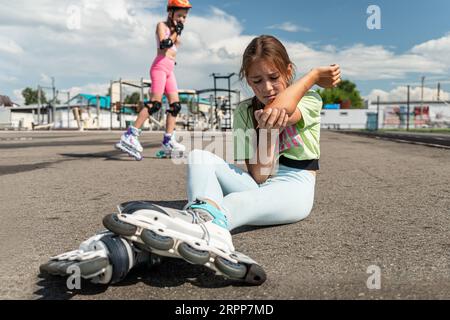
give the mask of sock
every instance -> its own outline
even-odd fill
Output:
[[[171,139],[172,135],[170,134],[164,134],[163,144],[168,144]]]
[[[127,130],[127,133],[135,136],[139,136],[141,132],[141,130],[136,128],[132,126],[129,126]]]

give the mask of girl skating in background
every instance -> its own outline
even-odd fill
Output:
[[[150,70],[151,81],[152,81],[150,102],[146,103],[144,108],[140,112],[136,121],[132,127],[131,125],[122,136],[116,147],[132,156],[137,160],[142,160],[142,156],[143,148],[138,139],[141,133],[141,128],[147,119],[152,115],[160,111],[162,104],[163,95],[165,94],[169,102],[169,109],[167,110],[166,129],[163,139],[160,155],[168,157],[182,155],[185,150],[185,146],[177,142],[175,136],[175,132],[176,120],[181,108],[176,78],[174,73],[175,61],[181,36],[188,13],[192,6],[188,0],[169,0],[167,9],[168,16],[166,21],[158,23],[156,31],[157,53]]]

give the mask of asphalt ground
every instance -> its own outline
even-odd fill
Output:
[[[406,132],[400,132],[378,131],[366,131],[346,130],[342,131],[342,133],[364,136],[392,141],[422,145],[450,149],[450,134],[438,133],[428,133]]]
[[[181,209],[186,202],[186,166],[155,158],[161,138],[161,133],[144,133],[141,140],[145,149],[143,162],[137,162],[114,149],[113,145],[120,136],[120,132],[0,132],[0,299],[234,299],[450,299],[449,237],[450,213],[450,150],[374,139],[323,131],[321,141],[321,170],[317,179],[314,210],[307,219],[296,224],[265,228],[243,228],[233,236],[236,249],[247,254],[263,265],[269,279],[260,287],[245,286],[216,276],[206,268],[192,265],[176,259],[168,259],[157,267],[133,269],[123,282],[109,286],[99,286],[83,281],[81,290],[67,290],[65,278],[39,275],[39,265],[47,261],[50,256],[74,249],[84,240],[103,228],[101,222],[104,215],[115,212],[117,204],[132,200],[147,200]],[[367,283],[373,269],[380,269],[380,289],[369,289]],[[219,133],[217,140],[224,139]]]

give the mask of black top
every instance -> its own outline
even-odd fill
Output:
[[[281,156],[279,160],[279,163],[283,165],[288,167],[306,170],[315,170],[315,171],[319,170],[319,159],[307,160],[300,160],[302,161],[297,160],[293,160],[283,156]]]

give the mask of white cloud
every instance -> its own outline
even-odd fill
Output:
[[[281,24],[278,24],[267,27],[269,29],[276,29],[288,32],[300,32],[298,31],[307,32],[311,32],[311,29],[297,25],[291,22],[285,22]]]
[[[52,84],[52,80],[51,77],[44,73],[41,73],[40,82],[43,84],[49,85]]]
[[[372,101],[376,101],[379,96],[381,101],[407,101],[407,86],[399,86],[389,91],[386,91],[378,89],[374,89],[366,98]],[[437,89],[433,88],[424,87],[424,101],[437,101]],[[410,87],[410,101],[421,101],[422,90],[420,85],[416,87]],[[450,100],[450,93],[440,90],[440,100]]]
[[[347,48],[339,48],[331,46],[327,46],[321,50],[317,50],[300,43],[292,43],[286,43],[287,48],[290,53],[291,57],[298,67],[305,72],[315,66],[337,63],[341,66],[343,77],[355,80],[367,80],[400,79],[406,77],[408,73],[427,73],[444,74],[450,67],[441,61],[437,61],[415,54],[408,53],[404,54],[397,54],[381,46],[366,46],[361,44],[357,44]]]
[[[16,77],[12,76],[4,75],[5,74],[0,74],[0,81],[4,82],[8,82],[11,83],[17,82],[18,79]]]
[[[92,83],[94,84],[88,84],[80,87],[76,86],[62,90],[62,91],[71,93],[70,94],[71,99],[72,98],[81,93],[87,94],[98,95],[106,95],[108,91],[110,85],[105,83],[106,84],[98,84]],[[66,93],[60,93],[59,99],[62,101],[66,101],[67,96]]]
[[[24,89],[17,89],[13,90],[13,97],[10,98],[16,103],[20,105],[24,105],[25,101],[25,100],[22,95],[22,90]]]
[[[424,57],[431,60],[439,61],[446,64],[448,67],[450,64],[450,32],[446,35],[438,39],[431,40],[421,44],[414,46],[411,51],[413,53]]]
[[[23,48],[13,40],[3,35],[0,35],[0,55],[3,51],[3,53],[15,55],[19,55],[23,53]]]

